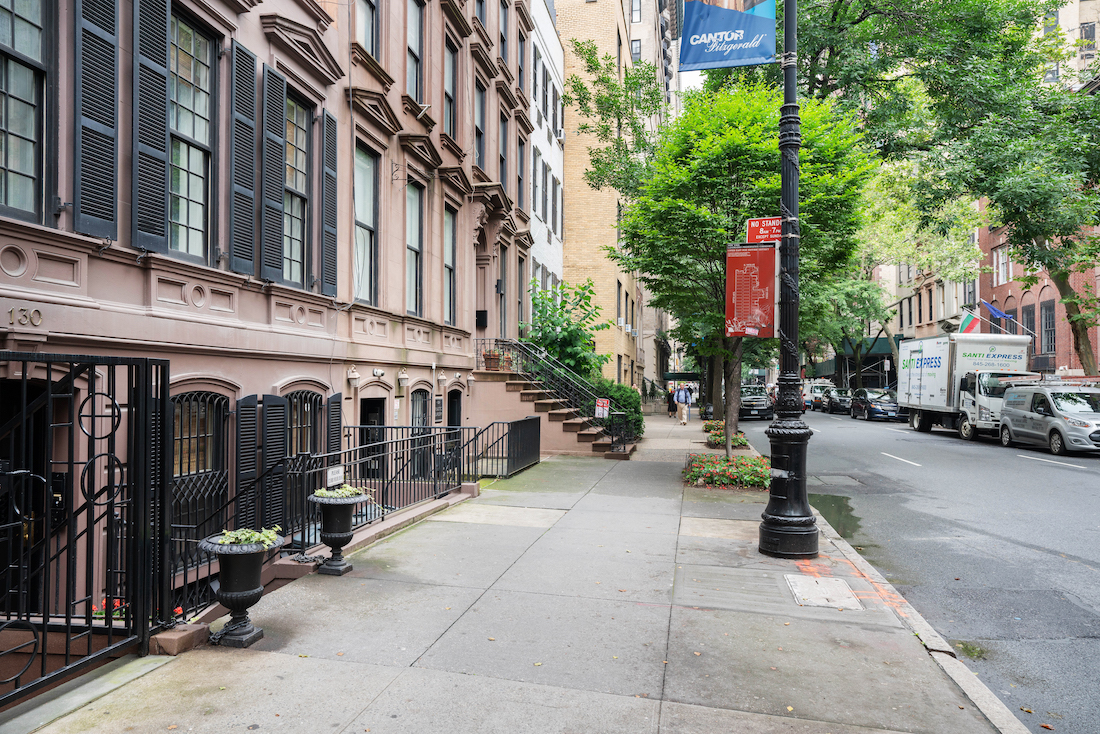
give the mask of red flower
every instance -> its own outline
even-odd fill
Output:
[[[177,615],[182,615],[183,612],[182,607],[177,606],[174,610],[174,614]]]

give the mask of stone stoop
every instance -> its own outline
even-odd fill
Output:
[[[606,453],[611,441],[605,434],[605,430],[595,425],[593,417],[581,415],[580,411],[572,408],[551,389],[546,389],[540,381],[527,379],[518,372],[479,370],[474,374],[477,382],[505,383],[505,392],[517,395],[520,403],[533,407],[535,413],[546,414],[546,421],[561,425],[561,437],[545,435],[546,430],[557,431],[544,423],[544,444],[549,444],[546,452],[582,455]],[[625,453],[617,458],[629,458],[629,453]]]
[[[632,453],[633,454],[637,447],[637,443],[629,443],[625,445],[625,451],[610,451],[610,442],[609,440],[607,448],[603,450],[603,456],[605,459],[620,460],[629,460]]]

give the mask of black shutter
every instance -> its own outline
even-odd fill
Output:
[[[237,462],[236,481],[236,528],[256,528],[257,515],[256,508],[257,489],[254,484],[258,475],[257,466],[257,454],[259,443],[259,420],[258,397],[254,394],[238,400],[236,406],[236,458]]]
[[[342,441],[342,395],[338,393],[333,395],[327,400],[326,411],[326,453],[333,453],[341,451]]]
[[[287,458],[289,449],[289,404],[288,399],[274,395],[263,395],[262,427],[261,472],[269,472],[261,483],[261,526],[268,527],[277,524],[287,530],[286,513],[286,468],[283,460]]]
[[[255,271],[255,249],[256,193],[255,189],[256,165],[256,101],[257,93],[256,56],[233,40],[232,47],[231,98],[231,137],[230,168],[232,180],[232,194],[230,202],[229,264],[232,271],[252,275]]]
[[[115,0],[76,0],[75,73],[76,126],[74,135],[76,167],[74,181],[74,228],[77,232],[117,240],[117,205],[118,133],[117,129],[118,85],[118,8]]]
[[[322,192],[321,291],[323,295],[336,296],[337,290],[337,119],[326,110],[323,116],[323,161]]]
[[[166,251],[168,246],[169,156],[168,107],[168,44],[169,0],[134,0],[134,17],[133,116],[132,198],[131,203],[132,225],[131,245],[139,249]]]
[[[263,100],[261,248],[260,278],[265,280],[283,281],[283,232],[285,164],[286,79],[266,64],[264,70]]]

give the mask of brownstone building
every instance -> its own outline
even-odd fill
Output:
[[[233,426],[240,405],[284,405],[295,451],[322,449],[322,407],[345,424],[461,424],[467,414],[475,337],[516,336],[525,311],[528,270],[527,158],[529,61],[520,55],[532,25],[525,0],[354,1],[298,0],[25,0],[15,11],[16,34],[0,39],[5,104],[0,230],[1,347],[8,350],[170,359],[177,437],[210,443],[215,462],[201,471],[226,472],[234,463]],[[218,431],[180,420],[194,411]]]
[[[1006,243],[1005,229],[982,228],[979,232],[979,242],[988,271],[981,273],[979,291],[982,298],[1013,319],[1004,320],[994,317],[983,307],[982,316],[990,319],[982,322],[982,332],[1021,334],[1034,333],[1031,369],[1046,373],[1081,369],[1081,364],[1073,345],[1073,339],[1065,309],[1055,287],[1045,271],[1038,273],[1039,282],[1034,286],[1026,287],[1017,280],[1025,274],[1024,266],[1013,259],[1011,248]],[[1086,286],[1096,287],[1098,270],[1094,267],[1071,276],[1071,283],[1077,291]],[[1098,328],[1092,327],[1089,332],[1094,353],[1100,353]]]

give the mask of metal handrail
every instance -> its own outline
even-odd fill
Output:
[[[609,413],[627,412],[608,395],[599,395],[594,385],[552,356],[543,348],[531,343],[502,339],[475,339],[476,358],[479,367],[483,369],[486,354],[495,352],[502,356],[511,355],[507,361],[513,371],[532,381],[540,383],[552,391],[571,408],[576,410],[610,434],[612,426],[610,418],[595,418],[595,403],[598,398],[609,399]],[[624,425],[623,438],[629,440],[635,438]]]

